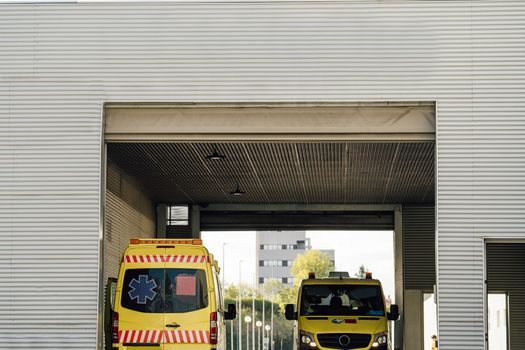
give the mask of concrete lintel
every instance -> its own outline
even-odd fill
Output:
[[[426,141],[435,139],[435,104],[428,102],[363,102],[359,103],[304,103],[214,104],[121,104],[113,103],[105,105],[105,140],[109,142],[139,141],[180,142],[185,140],[217,142],[221,140],[238,141],[304,140],[313,141],[355,140],[364,141],[369,140],[386,141],[419,140]]]
[[[200,207],[200,211],[281,211],[285,212],[312,211],[389,211],[394,211],[400,206],[391,204],[310,204],[211,204],[207,206]]]
[[[310,133],[306,134],[276,134],[266,133],[252,134],[248,133],[242,134],[220,134],[216,133],[202,134],[162,133],[116,133],[106,132],[105,137],[105,141],[114,143],[133,142],[152,142],[159,143],[182,142],[212,142],[216,143],[225,142],[325,142],[414,142],[427,142],[435,140],[435,133],[392,133],[386,134],[372,133],[364,134],[366,133],[325,134],[321,133],[315,134]]]

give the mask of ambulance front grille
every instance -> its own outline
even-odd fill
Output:
[[[343,333],[326,333],[324,334],[318,334],[317,337],[319,342],[322,347],[333,349],[353,349],[364,348],[368,346],[371,340],[371,334]],[[349,337],[350,341],[347,343]]]

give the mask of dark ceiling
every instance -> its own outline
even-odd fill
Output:
[[[108,159],[137,180],[146,193],[157,203],[186,203],[193,204],[216,203],[243,203],[266,204],[288,203],[301,204],[434,204],[434,142],[375,143],[337,142],[332,143],[320,142],[302,143],[279,142],[262,143],[108,143]],[[226,156],[224,160],[210,160],[205,157],[216,151]],[[243,196],[230,195],[237,187],[244,192]]]

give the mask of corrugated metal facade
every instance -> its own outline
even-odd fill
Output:
[[[525,3],[521,1],[356,1],[318,2],[277,1],[255,2],[162,3],[0,4],[0,186],[1,270],[0,299],[0,337],[5,347],[59,348],[94,349],[96,335],[100,181],[101,110],[103,101],[297,101],[436,100],[438,104],[438,175],[437,179],[439,320],[441,350],[483,349],[483,237],[523,237],[525,230]],[[27,289],[38,283],[37,294]]]
[[[487,272],[487,289],[489,293],[507,293],[508,297],[508,316],[509,344],[511,350],[522,349],[525,342],[525,243],[488,243],[486,248]]]

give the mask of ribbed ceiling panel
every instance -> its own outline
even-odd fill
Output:
[[[136,179],[147,193],[158,202],[179,203],[286,203],[313,204],[317,203],[334,204],[348,203],[353,204],[432,204],[434,200],[434,143],[274,143],[117,143],[108,145],[108,157]],[[215,151],[226,156],[223,160],[210,160],[205,157]],[[238,186],[245,196],[233,196],[229,193]]]

